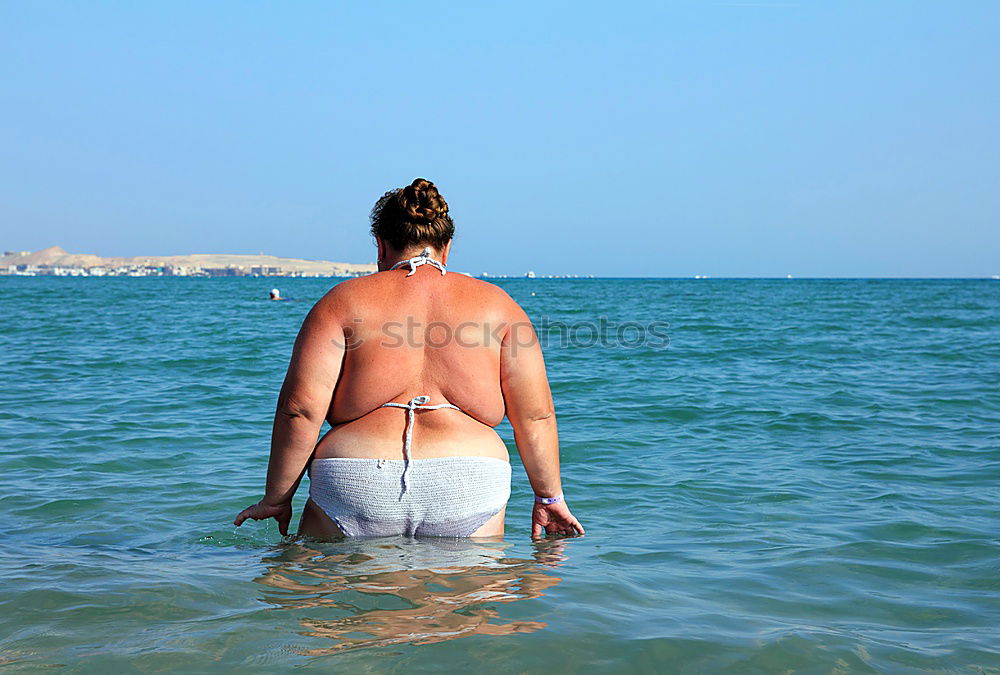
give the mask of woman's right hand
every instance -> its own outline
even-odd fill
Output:
[[[234,525],[238,527],[247,519],[262,520],[274,517],[277,522],[280,534],[286,537],[292,514],[292,507],[291,503],[274,504],[267,503],[266,499],[262,499],[257,503],[248,507],[239,513],[234,521]]]
[[[532,513],[532,538],[540,538],[544,532],[548,534],[577,535],[584,535],[584,529],[578,520],[573,516],[564,500],[553,504],[543,504],[535,502]]]

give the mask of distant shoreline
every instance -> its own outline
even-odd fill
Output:
[[[704,281],[721,282],[744,281],[805,282],[848,281],[883,282],[997,281],[996,277],[797,277],[790,279],[783,277],[724,277],[696,278],[691,276],[677,277],[639,277],[582,275],[574,276],[539,275],[533,278],[527,278],[522,275],[468,275],[485,281],[616,281]],[[266,279],[347,279],[364,275],[352,274],[328,274],[232,275],[178,275],[156,274],[120,275],[52,274],[6,274],[0,271],[0,279],[29,278],[156,278],[160,279],[171,278],[194,279],[221,278]]]
[[[89,254],[71,254],[56,245],[36,252],[6,250],[0,258],[0,277],[23,277],[28,276],[55,277],[203,277],[294,278],[348,278],[367,275],[378,271],[374,263],[362,264],[288,258],[267,255],[211,254],[195,254],[180,256],[145,256],[125,258],[102,257]],[[1000,280],[1000,275],[969,277],[921,277],[899,276],[846,277],[836,276],[713,276],[698,274],[687,276],[598,276],[591,274],[536,274],[530,271],[523,274],[497,274],[485,273],[471,276],[487,280],[516,279],[540,280],[595,279],[647,279],[712,281],[731,280],[770,280],[793,281],[823,280]]]
[[[104,257],[88,254],[72,254],[57,245],[36,252],[22,251],[6,251],[0,258],[0,276],[146,277],[151,276],[208,277],[348,277],[366,275],[375,271],[376,265],[276,257],[271,255],[197,254],[174,256]]]

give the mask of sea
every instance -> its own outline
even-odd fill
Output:
[[[232,527],[233,517],[262,494],[276,397],[300,322],[337,279],[0,277],[0,670],[12,672],[58,668],[62,672],[251,671],[605,673],[815,673],[1000,672],[1000,282],[985,280],[508,279],[496,282],[527,310],[542,340],[557,411],[566,500],[586,528],[585,536],[530,539],[531,493],[508,424],[499,426],[514,463],[513,489],[503,541],[397,538],[324,542],[281,537],[273,520]],[[290,301],[269,302],[268,292],[275,284]],[[296,516],[307,494],[306,478],[296,499]]]

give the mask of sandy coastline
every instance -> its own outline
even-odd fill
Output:
[[[29,273],[33,270],[48,271],[57,269],[66,270],[87,270],[93,272],[112,274],[117,270],[133,270],[153,268],[162,268],[178,275],[197,275],[202,274],[235,276],[256,274],[268,276],[304,275],[339,276],[354,276],[375,272],[375,264],[368,264],[287,258],[263,254],[255,255],[223,254],[197,254],[166,256],[106,257],[89,254],[73,254],[58,246],[53,246],[36,252],[16,251],[6,251],[0,258],[0,269],[5,269],[10,273]]]

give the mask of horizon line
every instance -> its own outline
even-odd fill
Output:
[[[723,281],[748,280],[813,281],[827,280],[858,281],[968,281],[976,280],[995,281],[1000,280],[1000,275],[982,276],[733,276],[615,276],[589,275],[545,275],[533,277],[527,277],[522,274],[511,275],[491,274],[484,276],[453,270],[449,271],[482,280],[518,281],[575,281],[620,280]],[[78,275],[33,274],[0,274],[0,279],[11,278],[106,278],[199,279],[352,279],[358,276],[316,275],[249,275],[233,277],[221,276],[193,276],[145,275],[141,276],[115,275],[98,276]]]

